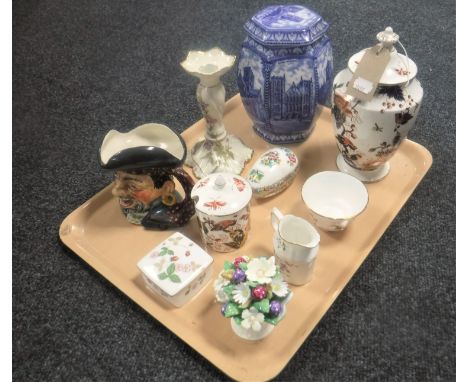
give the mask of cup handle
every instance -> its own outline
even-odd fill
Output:
[[[284,216],[279,210],[278,208],[274,207],[273,208],[271,212],[271,222],[272,226],[275,231],[278,231],[279,227],[279,223],[280,221]]]

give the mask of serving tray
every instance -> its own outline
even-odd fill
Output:
[[[353,221],[345,231],[332,233],[320,231],[321,241],[312,281],[304,286],[291,288],[295,295],[288,305],[288,313],[268,337],[259,342],[248,342],[237,337],[232,331],[229,320],[221,316],[220,307],[214,300],[212,282],[193,300],[182,308],[175,308],[148,292],[138,272],[137,263],[149,250],[171,235],[175,231],[153,231],[129,224],[121,214],[117,200],[111,195],[111,184],[66,217],[60,228],[60,238],[67,246],[156,319],[226,374],[237,380],[267,380],[276,376],[286,365],[340,293],[403,206],[432,164],[432,156],[424,147],[406,139],[391,161],[391,170],[388,176],[378,183],[368,184],[369,202],[366,210]],[[251,230],[247,242],[240,250],[226,254],[208,251],[214,258],[213,280],[222,268],[224,261],[240,255],[271,256],[273,251],[270,212],[276,206],[284,213],[291,213],[312,220],[301,198],[301,188],[306,179],[314,173],[325,170],[336,170],[335,160],[338,152],[335,144],[329,108],[321,108],[315,121],[315,130],[306,142],[290,146],[299,157],[299,171],[292,185],[279,195],[263,200],[251,200]],[[242,138],[255,152],[248,168],[261,153],[272,146],[258,137],[251,128],[252,123],[244,110],[240,97],[236,95],[226,103],[224,122],[228,130]],[[200,120],[182,134],[189,148],[204,134],[205,120]],[[180,231],[203,247],[195,218]]]

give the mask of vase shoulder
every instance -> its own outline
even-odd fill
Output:
[[[248,49],[259,55],[264,61],[268,62],[281,59],[294,58],[315,58],[319,56],[323,48],[329,45],[331,46],[331,40],[326,34],[319,39],[307,45],[289,46],[269,46],[261,43],[247,36],[242,45],[242,48]]]
[[[356,108],[383,113],[390,112],[397,112],[401,109],[411,108],[421,104],[424,92],[420,82],[416,79],[413,79],[407,84],[388,86],[379,86],[373,98],[369,101],[360,101],[356,104]],[[346,91],[348,84],[352,77],[352,72],[348,69],[344,69],[337,74],[333,82],[333,93],[334,97],[342,97],[346,96]],[[333,104],[337,101],[333,100]]]

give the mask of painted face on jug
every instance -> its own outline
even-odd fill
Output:
[[[161,183],[156,185],[152,177],[146,174],[133,174],[122,171],[117,171],[115,176],[114,185],[112,192],[113,195],[119,197],[121,207],[125,209],[134,209],[139,211],[143,211],[149,208],[154,201],[159,198],[166,199],[171,199],[175,188],[174,182],[168,178]]]

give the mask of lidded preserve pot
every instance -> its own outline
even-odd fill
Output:
[[[213,173],[199,180],[192,189],[191,196],[195,203],[196,214],[202,238],[206,246],[218,252],[229,252],[240,248],[246,242],[250,225],[250,203],[252,196],[252,189],[248,181],[240,176],[227,173]]]
[[[248,35],[242,45],[238,65],[237,80],[242,101],[247,112],[253,122],[254,131],[268,142],[276,144],[302,142],[311,134],[313,127],[312,123],[317,104],[325,102],[328,98],[331,87],[333,70],[331,41],[326,34],[329,26],[320,15],[302,6],[294,5],[276,5],[267,7],[256,14],[243,26]]]
[[[351,57],[348,62],[348,68],[338,73],[333,82],[332,107],[332,117],[337,145],[340,152],[337,158],[337,165],[341,172],[348,173],[365,182],[372,182],[379,181],[387,175],[390,169],[389,161],[414,125],[417,117],[423,96],[423,90],[419,82],[415,77],[417,73],[417,66],[410,58],[397,52],[394,45],[399,42],[399,37],[390,27],[377,34],[378,49],[387,49],[390,53],[390,58],[380,79],[376,91],[370,101],[362,101],[347,94],[347,87],[363,56],[367,49],[362,50]]]

